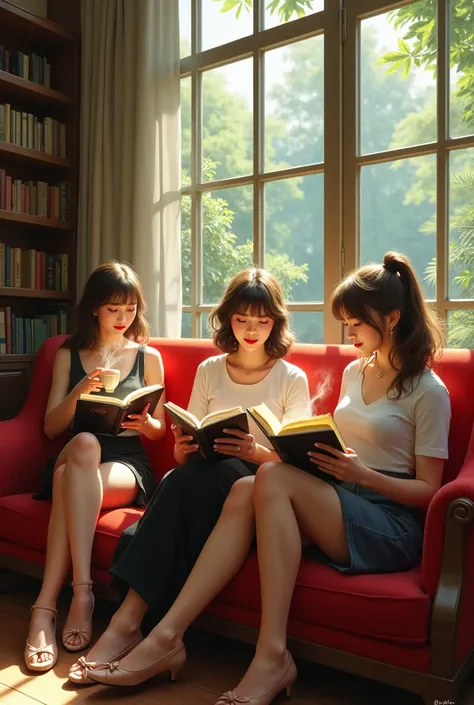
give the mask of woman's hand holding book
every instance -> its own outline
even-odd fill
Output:
[[[171,429],[174,435],[175,439],[175,443],[177,447],[178,452],[184,456],[192,454],[199,450],[199,445],[194,442],[196,440],[190,435],[184,435],[181,427],[172,423]]]
[[[236,457],[244,461],[254,462],[257,448],[257,444],[253,435],[236,429],[222,429],[232,437],[218,438],[215,441],[214,450],[225,455]]]

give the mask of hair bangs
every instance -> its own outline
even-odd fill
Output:
[[[115,306],[136,305],[138,302],[140,297],[137,288],[132,280],[125,278],[116,278],[107,288],[103,293],[103,296],[101,305],[117,305]]]
[[[361,288],[359,287],[355,278],[352,277],[347,280],[342,282],[337,288],[332,299],[332,312],[336,320],[342,321],[350,319],[356,319],[374,326],[374,321],[370,315],[367,307],[365,298],[362,294]]]
[[[232,313],[239,313],[249,315],[253,317],[260,318],[267,317],[276,320],[280,318],[280,314],[266,287],[261,286],[255,281],[246,283],[236,294],[232,303],[234,309]]]

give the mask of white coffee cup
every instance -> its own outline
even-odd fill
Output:
[[[114,392],[116,388],[120,381],[120,370],[114,369],[108,369],[100,372],[99,376],[106,392],[110,393]]]

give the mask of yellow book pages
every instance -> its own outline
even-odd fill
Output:
[[[302,431],[306,432],[312,430],[322,430],[322,426],[334,430],[334,423],[331,414],[324,414],[316,417],[312,417],[293,421],[285,424],[278,435],[284,435],[298,431]]]
[[[201,420],[200,427],[203,428],[214,423],[218,422],[223,420],[230,419],[244,412],[242,407],[234,407],[234,408],[213,412],[207,415]]]
[[[175,412],[177,416],[188,422],[192,427],[196,428],[196,429],[200,427],[200,422],[198,418],[194,416],[191,412],[177,405],[170,401],[168,401],[164,406]]]
[[[156,384],[158,385],[152,385],[130,392],[123,400],[119,398],[99,395],[95,394],[81,394],[79,399],[87,401],[106,403],[115,405],[124,408],[130,403],[136,399],[138,399],[148,393],[162,388],[162,385]]]
[[[109,404],[121,407],[125,407],[126,405],[123,400],[113,397],[107,397],[95,394],[89,394],[85,393],[80,395],[79,399],[81,400],[93,402],[97,403],[97,402]]]
[[[277,418],[265,403],[259,405],[251,408],[252,412],[266,430],[269,435],[278,435],[282,428],[281,424]]]

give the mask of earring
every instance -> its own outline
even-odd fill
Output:
[[[390,336],[393,336],[393,328],[391,328],[390,331]]]

